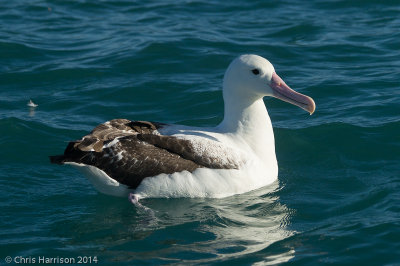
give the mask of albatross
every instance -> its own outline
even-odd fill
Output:
[[[263,100],[264,96],[271,96],[298,106],[312,114],[315,110],[315,104],[312,98],[294,91],[278,76],[272,64],[265,58],[252,54],[240,56],[233,60],[225,72],[223,83],[224,117],[221,123],[214,127],[194,127],[145,121],[133,121],[125,119],[115,119],[99,125],[89,134],[68,144],[63,155],[50,156],[51,163],[70,165],[82,171],[98,191],[112,196],[128,196],[135,204],[140,198],[159,197],[204,197],[221,198],[250,191],[273,183],[278,178],[278,166],[275,153],[275,144],[272,124]]]

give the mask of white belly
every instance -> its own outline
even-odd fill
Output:
[[[143,198],[171,198],[188,197],[195,198],[199,197],[216,198],[220,198],[243,193],[263,187],[272,183],[277,179],[278,172],[278,168],[276,163],[267,167],[253,161],[246,164],[239,170],[231,169],[217,169],[199,168],[191,173],[186,171],[170,174],[162,174],[152,177],[145,178],[136,190],[130,189],[126,186],[109,177],[105,172],[93,166],[73,163],[68,163],[80,170],[89,180],[99,192],[109,195],[124,197],[132,192]]]

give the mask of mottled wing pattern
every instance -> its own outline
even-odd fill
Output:
[[[205,138],[201,138],[201,141],[192,136],[191,140],[180,138],[173,136],[168,136],[149,134],[141,134],[138,138],[146,142],[180,155],[182,157],[204,167],[218,169],[238,169],[242,163],[242,160],[238,159],[239,156],[233,156],[234,151],[228,147],[221,144],[216,141],[209,140]]]
[[[61,163],[72,162],[94,166],[102,170],[115,180],[132,188],[136,188],[141,182],[146,177],[154,176],[163,173],[170,174],[176,172],[180,172],[185,170],[191,172],[200,167],[219,168],[237,168],[236,165],[228,164],[222,164],[212,158],[205,158],[204,154],[199,154],[191,142],[187,140],[178,138],[171,136],[164,136],[159,134],[158,129],[162,128],[166,124],[142,121],[131,121],[124,119],[114,119],[98,126],[89,134],[85,136],[80,140],[70,142],[62,156],[50,156],[52,163]]]

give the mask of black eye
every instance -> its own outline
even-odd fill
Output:
[[[252,72],[254,75],[258,75],[260,73],[258,69],[253,69]]]

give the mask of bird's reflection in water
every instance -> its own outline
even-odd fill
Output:
[[[135,208],[127,202],[121,205],[95,206],[96,212],[90,217],[86,217],[74,230],[80,230],[79,234],[86,234],[88,229],[91,235],[100,246],[104,256],[110,260],[138,262],[144,262],[148,260],[161,262],[198,263],[208,263],[246,257],[251,257],[254,263],[271,264],[287,261],[294,256],[294,249],[290,248],[268,250],[270,245],[286,239],[295,233],[289,229],[291,216],[293,212],[279,201],[279,183],[275,181],[273,185],[244,194],[221,199],[146,199],[141,202],[151,210]],[[105,230],[110,233],[104,235]]]
[[[33,107],[29,107],[29,116],[32,117],[35,115],[35,109],[37,108]]]
[[[226,259],[233,257],[249,255],[262,251],[275,242],[282,240],[294,234],[288,227],[293,212],[280,202],[277,193],[280,185],[277,181],[273,185],[249,193],[221,199],[176,199],[166,200],[170,203],[168,204],[159,200],[149,201],[149,206],[157,210],[157,214],[160,224],[168,225],[167,224],[173,225],[198,222],[197,229],[205,235],[204,241],[196,241],[179,246],[182,250],[198,252],[202,254],[213,254],[212,258],[200,259],[196,262],[210,262],[215,260]],[[274,253],[269,256],[265,256],[263,262],[272,264],[287,261],[294,256],[294,250],[290,249],[281,254]],[[186,237],[183,233],[182,238]]]

